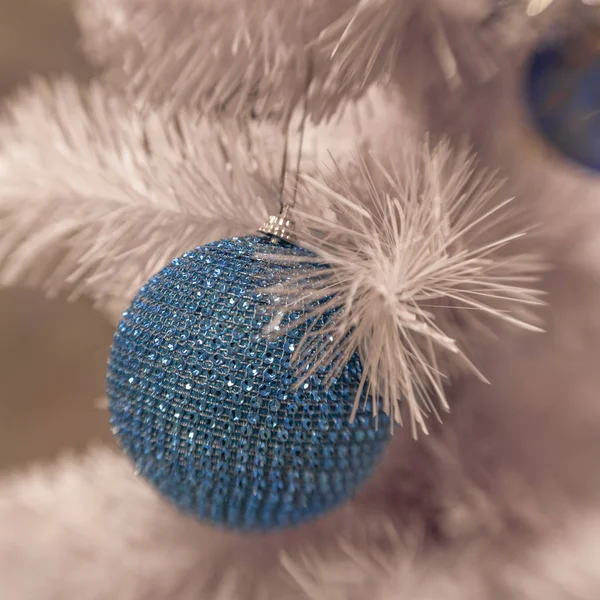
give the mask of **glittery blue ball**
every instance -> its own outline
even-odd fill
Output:
[[[302,324],[302,312],[288,317],[301,323],[276,339],[264,334],[272,315],[269,305],[271,298],[260,290],[294,273],[298,264],[264,260],[264,254],[311,256],[308,252],[293,245],[256,236],[223,240],[190,251],[152,278],[141,290],[119,324],[111,351],[107,378],[112,425],[123,449],[134,459],[138,471],[181,509],[213,523],[239,529],[271,529],[293,525],[320,515],[351,497],[372,472],[389,438],[389,421],[381,415],[377,424],[370,413],[360,413],[352,423],[349,419],[361,376],[360,359],[354,355],[328,389],[321,385],[330,368],[325,366],[298,389],[296,371],[291,357],[311,321]],[[316,325],[324,325],[330,317],[323,316]]]
[[[563,40],[542,47],[534,54],[527,72],[527,90],[533,121],[544,138],[564,155],[577,163],[596,170],[600,170],[600,54],[597,41],[593,43],[582,34],[576,38]]]

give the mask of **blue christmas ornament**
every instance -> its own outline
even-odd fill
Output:
[[[589,168],[600,171],[600,38],[596,32],[580,32],[578,37],[568,38],[540,48],[533,56],[527,72],[527,92],[534,124],[545,139],[567,157]]]
[[[108,369],[108,390],[112,425],[123,448],[134,460],[138,471],[181,509],[211,522],[239,529],[270,529],[293,525],[320,515],[351,497],[371,474],[389,438],[389,421],[382,415],[376,420],[369,414],[359,414],[351,424],[350,417],[362,372],[359,358],[354,356],[328,390],[320,383],[330,370],[326,367],[297,389],[297,376],[291,358],[310,321],[275,339],[264,334],[271,317],[269,296],[260,291],[299,267],[261,259],[258,254],[312,256],[305,250],[284,242],[259,236],[220,240],[189,252],[153,277],[142,289],[124,315],[114,339]],[[326,315],[317,326],[326,324]],[[290,316],[299,320],[301,312]]]

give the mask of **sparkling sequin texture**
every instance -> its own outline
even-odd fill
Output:
[[[296,524],[318,515],[347,500],[370,475],[389,437],[389,422],[381,415],[377,427],[370,413],[361,414],[350,424],[350,415],[361,374],[360,360],[355,355],[329,389],[322,387],[320,379],[328,374],[326,367],[297,389],[292,355],[306,328],[306,324],[291,328],[275,340],[265,335],[265,326],[271,321],[270,297],[260,291],[298,266],[262,260],[256,254],[309,255],[306,251],[284,242],[274,244],[263,237],[245,237],[219,241],[189,252],[152,278],[141,290],[119,324],[112,348],[107,375],[112,425],[124,450],[134,459],[138,471],[180,508],[210,522],[240,529],[269,529]]]

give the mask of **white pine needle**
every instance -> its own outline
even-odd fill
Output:
[[[308,307],[305,322],[326,313],[334,313],[326,328],[310,327],[295,355],[303,382],[323,365],[334,364],[326,384],[330,384],[351,356],[358,351],[363,367],[363,379],[356,397],[355,412],[363,398],[369,398],[376,416],[380,407],[397,423],[402,423],[402,403],[407,402],[414,435],[418,428],[427,432],[426,415],[449,409],[445,394],[445,379],[456,367],[480,374],[461,346],[464,339],[487,330],[486,320],[499,321],[531,331],[540,331],[533,308],[541,304],[540,293],[533,287],[542,264],[539,258],[523,251],[519,241],[522,234],[513,230],[517,220],[508,200],[498,200],[499,185],[491,175],[478,173],[468,152],[452,155],[445,142],[433,150],[407,151],[400,169],[390,172],[382,166],[359,161],[353,177],[338,173],[328,178],[304,177],[304,195],[321,198],[332,211],[329,217],[296,210],[296,222],[302,224],[299,244],[314,252],[322,269],[305,268],[293,279],[275,284],[269,291],[279,299],[275,310],[285,313]]]

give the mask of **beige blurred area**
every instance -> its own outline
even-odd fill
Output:
[[[47,300],[31,290],[0,290],[0,471],[18,469],[38,461],[47,461],[70,448],[78,452],[92,442],[111,440],[106,411],[98,408],[98,399],[103,396],[106,358],[112,335],[112,327],[85,302],[69,303],[63,300]],[[0,94],[4,97],[26,81],[34,73],[49,75],[67,71],[85,79],[91,71],[78,49],[78,33],[69,2],[62,0],[0,0]]]

